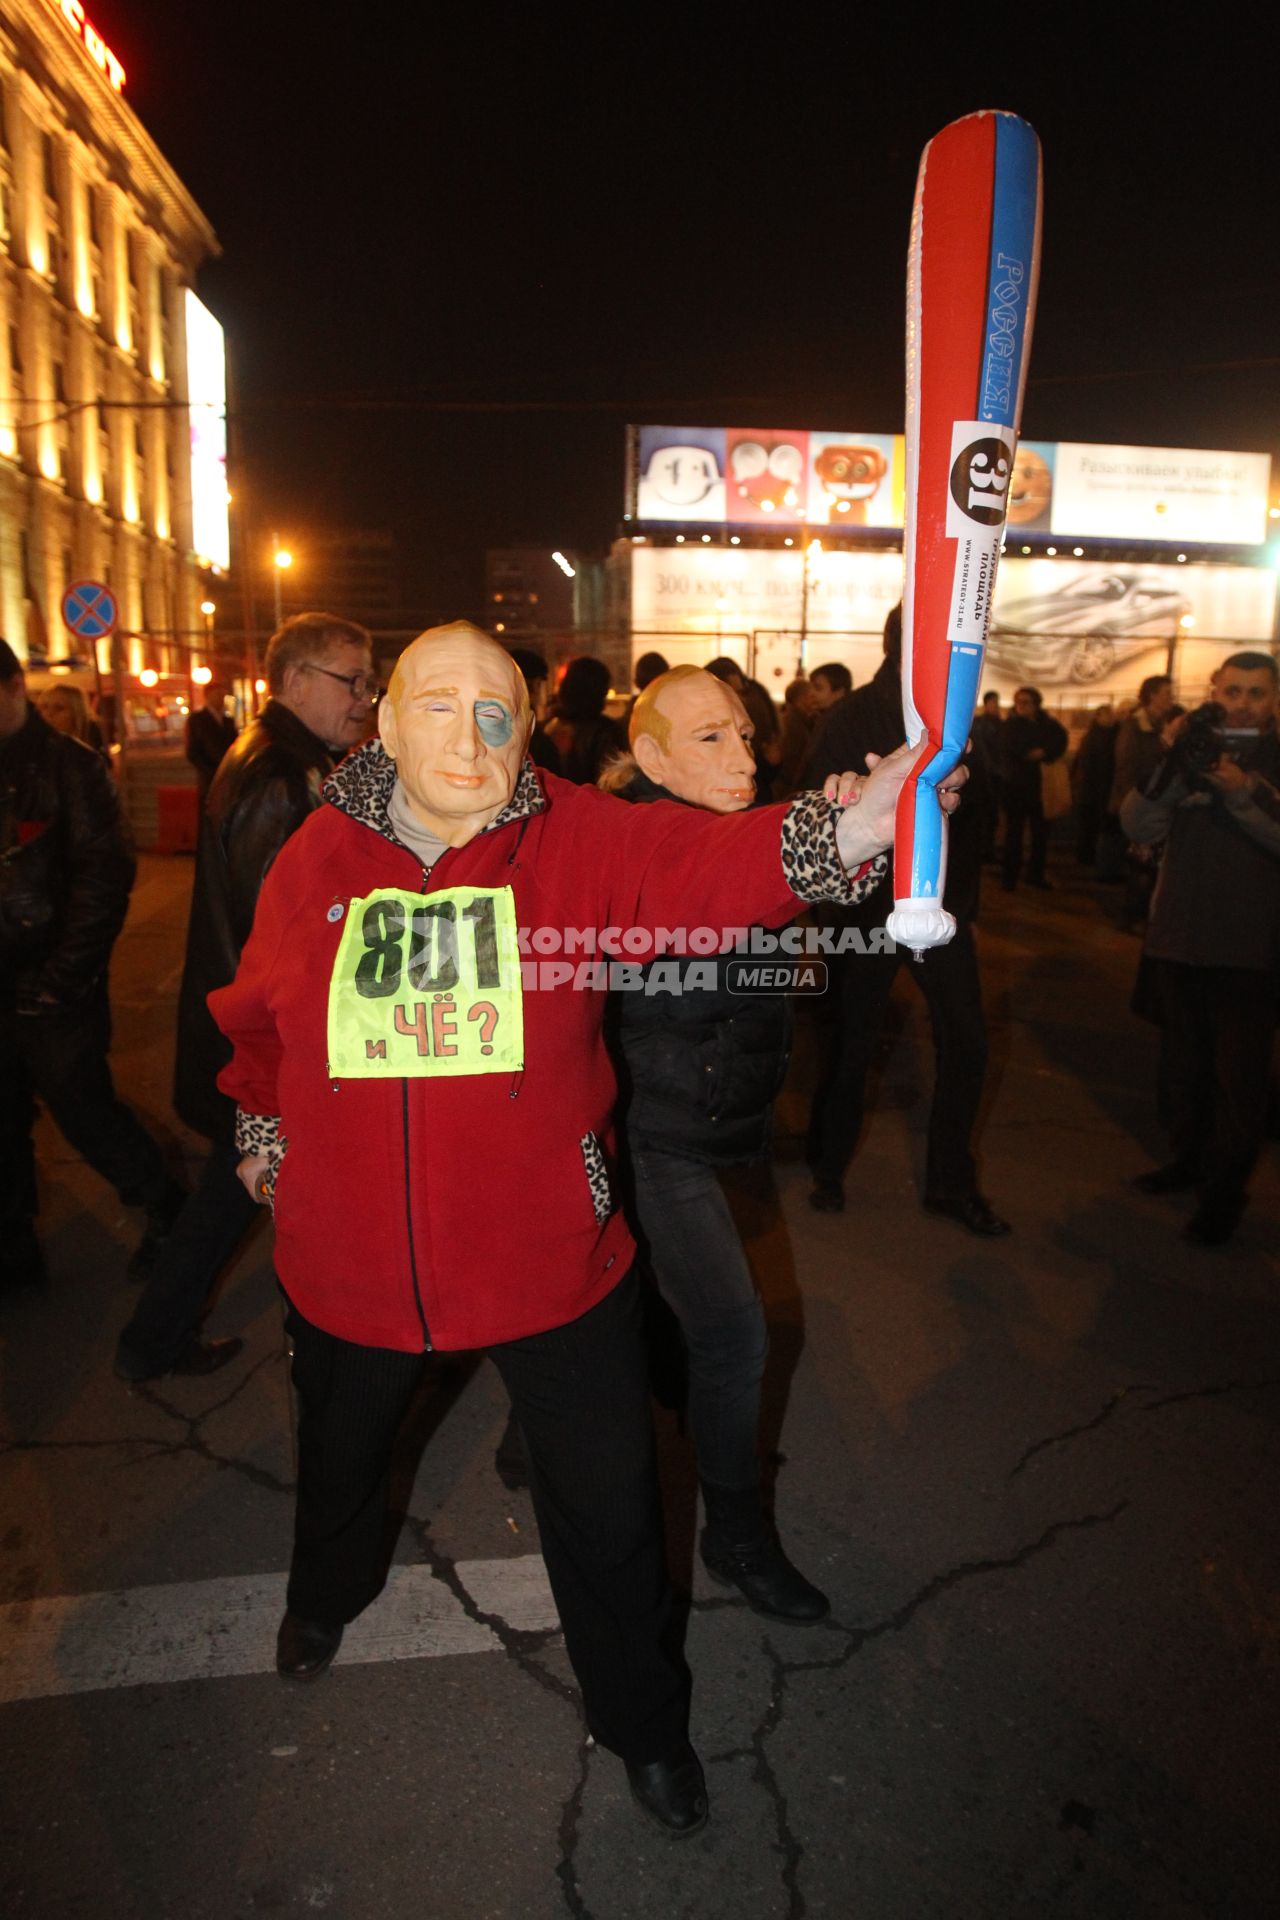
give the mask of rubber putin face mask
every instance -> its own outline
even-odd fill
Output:
[[[461,845],[485,828],[510,800],[516,787],[532,723],[524,680],[510,655],[479,630],[461,623],[424,632],[399,658],[379,714],[379,732],[415,815],[448,845]]]

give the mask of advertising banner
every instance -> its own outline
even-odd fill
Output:
[[[1171,641],[1177,640],[1178,682],[1187,687],[1203,685],[1226,652],[1243,647],[1271,648],[1278,578],[1270,567],[1090,562],[1017,556],[1010,550],[1000,562],[983,682],[1005,693],[1022,683],[1037,684],[1051,702],[1096,699],[1133,691],[1143,676],[1163,670]],[[809,550],[807,593],[804,554],[796,549],[713,549],[689,546],[631,548],[633,645],[637,652],[681,635],[700,644],[679,658],[709,659],[719,651],[745,658],[753,636],[757,652],[797,658],[802,629],[808,666],[826,658],[845,660],[860,685],[875,670],[885,616],[903,594],[903,562],[898,553]]]
[[[1243,545],[1263,542],[1266,538],[1270,464],[1268,455],[1057,443],[1052,470],[1051,531],[1083,538],[1210,542]]]
[[[222,326],[189,288],[185,296],[192,503],[193,551],[201,564],[227,569],[230,564],[227,464],[226,387],[225,335]]]
[[[705,523],[750,527],[784,524],[902,529],[905,519],[905,444],[902,436],[862,431],[633,427],[636,473],[633,519],[641,525]],[[1007,513],[1008,530],[1064,538],[1258,546],[1267,539],[1271,458],[1263,454],[1023,441],[1018,445]]]
[[[786,525],[902,527],[904,511],[903,437],[856,430],[814,432],[776,429],[642,427],[634,430],[637,468],[635,518],[645,524],[716,523],[749,527]]]

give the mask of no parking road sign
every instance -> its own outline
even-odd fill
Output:
[[[117,625],[118,609],[115,595],[105,584],[93,581],[79,581],[68,587],[61,602],[61,612],[64,623],[73,634],[84,640],[94,641],[108,637]]]

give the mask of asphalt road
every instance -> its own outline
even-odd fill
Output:
[[[1242,1920],[1276,1911],[1276,1742],[1280,1609],[1275,1525],[1279,1170],[1272,1146],[1239,1240],[1215,1253],[1181,1243],[1182,1203],[1137,1197],[1127,1183],[1160,1148],[1153,1117],[1154,1039],[1126,1010],[1137,945],[1112,930],[1102,897],[1063,874],[1053,895],[992,896],[981,933],[993,1043],[984,1184],[1016,1232],[986,1244],[918,1209],[931,1057],[919,997],[900,979],[879,1094],[842,1217],[811,1214],[796,1139],[816,1044],[806,1027],[786,1094],[776,1174],[739,1181],[735,1197],[774,1326],[772,1409],[779,1420],[778,1516],[793,1557],[834,1596],[830,1622],[796,1630],[764,1623],[693,1570],[692,1472],[675,1419],[660,1416],[674,1570],[693,1595],[686,1644],[695,1679],[693,1725],[714,1800],[710,1826],[676,1845],[639,1822],[615,1759],[588,1749],[543,1583],[527,1496],[505,1492],[491,1466],[506,1403],[489,1363],[439,1362],[406,1433],[399,1486],[407,1511],[391,1585],[314,1689],[286,1689],[270,1668],[291,1524],[290,1408],[265,1221],[228,1275],[209,1330],[247,1336],[243,1360],[212,1379],[127,1390],[109,1372],[115,1335],[131,1306],[124,1266],[139,1224],[41,1122],[47,1291],[0,1299],[3,1352],[0,1467],[0,1907],[15,1919],[197,1920],[325,1913],[339,1920],[672,1916],[1111,1920]],[[174,1129],[166,1099],[190,864],[147,858],[114,969],[118,1082],[182,1155],[198,1144]]]

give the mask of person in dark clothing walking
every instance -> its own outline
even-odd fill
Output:
[[[1133,841],[1166,842],[1144,948],[1144,965],[1154,970],[1156,1008],[1162,1027],[1162,1079],[1173,1160],[1139,1176],[1135,1184],[1149,1195],[1198,1190],[1199,1202],[1184,1235],[1197,1245],[1218,1246],[1233,1236],[1245,1208],[1249,1178],[1265,1136],[1280,975],[1280,742],[1276,730],[1280,677],[1274,657],[1259,651],[1231,655],[1212,678],[1212,697],[1225,711],[1225,728],[1212,763],[1184,748],[1187,718],[1173,723],[1173,743],[1142,791],[1132,789],[1121,803],[1121,826]]]
[[[1000,1236],[1011,1230],[979,1191],[972,1142],[986,1071],[987,1041],[973,928],[979,905],[983,823],[981,804],[970,803],[982,784],[982,763],[970,755],[965,805],[951,818],[944,905],[957,921],[954,938],[905,968],[929,1006],[936,1056],[936,1082],[929,1123],[924,1210],[950,1218],[978,1236]],[[892,986],[908,954],[895,949],[884,925],[893,900],[887,887],[881,894],[851,909],[815,908],[815,918],[838,934],[856,928],[859,948],[833,957],[838,1033],[812,1104],[807,1153],[814,1180],[809,1202],[818,1212],[843,1210],[845,1173],[863,1124],[866,1084]],[[865,770],[896,745],[902,734],[901,611],[895,607],[885,623],[883,662],[871,682],[838,704],[820,730],[804,770],[804,785],[811,788],[842,769]]]
[[[203,1341],[199,1329],[214,1282],[258,1213],[236,1173],[235,1105],[217,1090],[216,1077],[232,1053],[207,1009],[207,994],[233,980],[266,873],[285,842],[320,803],[322,783],[344,752],[363,738],[375,692],[369,635],[363,628],[329,615],[306,613],[287,620],[268,645],[265,668],[271,696],[262,712],[238,738],[215,775],[201,828],[178,1016],[173,1105],[185,1123],[212,1142],[200,1182],[183,1208],[148,1284],[117,1343],[115,1373],[131,1383],[173,1372],[210,1373],[234,1358],[244,1344],[237,1338]]]
[[[196,771],[199,809],[203,813],[211,783],[223,758],[235,741],[237,730],[234,719],[224,711],[228,689],[216,680],[211,680],[204,686],[202,705],[188,716],[185,729],[185,751],[187,760]]]
[[[781,727],[776,706],[762,683],[744,673],[730,656],[721,656],[711,661],[705,670],[729,687],[741,702],[753,724],[753,751],[755,760],[757,798],[762,803],[772,800],[776,771],[781,759]]]
[[[1022,687],[1014,693],[1014,712],[1004,724],[1002,772],[1003,797],[1006,823],[1002,883],[1008,892],[1016,889],[1021,871],[1024,836],[1029,828],[1030,844],[1026,875],[1030,886],[1044,890],[1051,887],[1045,872],[1048,840],[1048,825],[1043,806],[1041,766],[1059,760],[1067,749],[1068,736],[1059,722],[1043,710],[1042,694],[1036,687]]]
[[[984,863],[995,862],[1001,797],[1002,740],[1005,722],[1001,710],[999,693],[993,690],[983,695],[982,706],[972,722],[971,736],[974,759],[981,771],[981,795],[977,808],[981,815],[981,856]]]
[[[524,678],[529,695],[534,724],[528,747],[529,756],[536,766],[550,772],[561,772],[560,755],[545,728],[550,709],[550,671],[546,659],[535,650],[518,647],[509,650]]]
[[[761,1392],[768,1341],[764,1315],[737,1229],[717,1176],[720,1169],[768,1158],[774,1100],[785,1076],[791,1040],[791,1005],[783,995],[744,994],[730,989],[738,956],[730,952],[712,962],[656,960],[645,967],[643,990],[616,993],[610,1012],[636,1226],[656,1284],[680,1324],[688,1360],[690,1420],[707,1521],[701,1542],[702,1560],[715,1580],[737,1586],[754,1610],[771,1618],[808,1622],[825,1616],[830,1603],[789,1561],[768,1519],[762,1494],[759,1443]],[[660,676],[641,696],[632,715],[626,784],[608,783],[623,798],[639,806],[665,802],[726,814],[750,808],[755,794],[753,723],[735,692],[707,672],[685,665]]]
[[[72,1147],[116,1190],[124,1204],[144,1208],[147,1227],[129,1266],[133,1278],[148,1270],[183,1199],[182,1190],[168,1173],[158,1144],[116,1094],[109,1065],[110,1017],[107,977],[110,954],[124,921],[135,873],[135,858],[114,783],[96,751],[50,727],[27,697],[24,671],[10,645],[0,639],[0,1276],[9,1281],[40,1281],[45,1272],[35,1228],[37,1199],[32,1132],[37,1097]]]
[[[1111,792],[1114,781],[1117,725],[1114,710],[1108,702],[1096,708],[1079,747],[1073,768],[1077,831],[1076,858],[1081,867],[1093,867],[1097,857],[1099,835],[1108,827],[1114,828],[1116,824],[1111,808]]]
[[[607,762],[625,751],[627,738],[618,723],[603,712],[612,685],[606,663],[590,656],[580,656],[569,662],[556,699],[553,717],[546,732],[560,757],[559,773],[577,785],[594,785]]]

